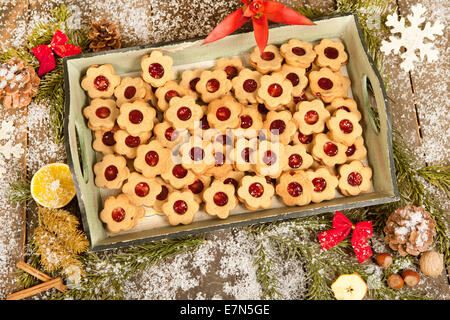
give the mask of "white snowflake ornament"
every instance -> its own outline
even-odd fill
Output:
[[[399,54],[403,61],[400,65],[403,70],[408,72],[414,69],[414,63],[419,61],[416,51],[418,51],[422,62],[426,56],[429,63],[437,60],[439,53],[432,42],[424,43],[425,39],[434,40],[436,35],[442,35],[444,26],[440,21],[436,21],[432,26],[428,21],[422,30],[420,26],[425,20],[424,16],[426,9],[420,4],[411,7],[412,15],[408,16],[409,26],[407,26],[403,17],[399,21],[397,13],[387,16],[386,26],[392,27],[391,33],[400,33],[401,37],[390,36],[389,41],[383,40],[380,50],[388,56],[390,53]],[[402,47],[405,51],[401,52]]]

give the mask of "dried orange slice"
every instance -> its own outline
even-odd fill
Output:
[[[350,274],[344,274],[339,276],[336,280],[331,286],[331,288],[337,300],[360,300],[364,299],[368,288],[365,282],[358,273],[354,273]]]
[[[67,164],[61,163],[52,163],[40,168],[34,175],[31,181],[31,193],[33,198],[39,205],[50,208],[61,208],[68,204],[74,197],[76,193],[70,170]]]

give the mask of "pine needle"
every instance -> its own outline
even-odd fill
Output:
[[[9,197],[9,201],[14,204],[27,202],[32,200],[32,197],[30,187],[30,182],[27,178],[23,178],[19,180],[12,183],[10,187]]]

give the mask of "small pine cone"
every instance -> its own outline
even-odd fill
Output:
[[[121,48],[121,35],[118,33],[116,25],[104,18],[100,21],[96,21],[92,22],[91,27],[92,31],[88,35],[88,37],[91,41],[90,48],[93,52],[97,52]]]
[[[0,64],[0,98],[2,99],[2,103],[5,108],[17,108],[27,106],[31,101],[32,97],[37,94],[40,80],[33,67],[29,66],[27,62],[17,57],[13,57],[4,63]]]

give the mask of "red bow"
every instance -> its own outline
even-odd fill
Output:
[[[347,236],[353,228],[353,233],[351,242],[359,262],[362,263],[372,255],[372,251],[368,243],[367,239],[370,239],[372,234],[372,222],[370,221],[358,222],[355,227],[347,217],[340,212],[337,211],[333,219],[333,229],[324,232],[318,235],[321,246],[324,251],[336,245],[347,237]]]
[[[75,55],[81,53],[81,48],[75,45],[66,43],[70,40],[69,39],[66,34],[57,29],[49,45],[40,45],[32,49],[33,53],[40,62],[40,66],[38,71],[38,75],[41,76],[48,72],[52,70],[56,67],[56,63],[54,53],[61,57],[65,57]]]
[[[263,53],[268,41],[268,20],[278,23],[283,23],[293,25],[313,25],[314,23],[306,17],[276,1],[254,0],[241,0],[245,5],[229,15],[212,30],[203,43],[209,43],[223,38],[238,29],[252,18],[254,32],[256,41],[261,53]]]

